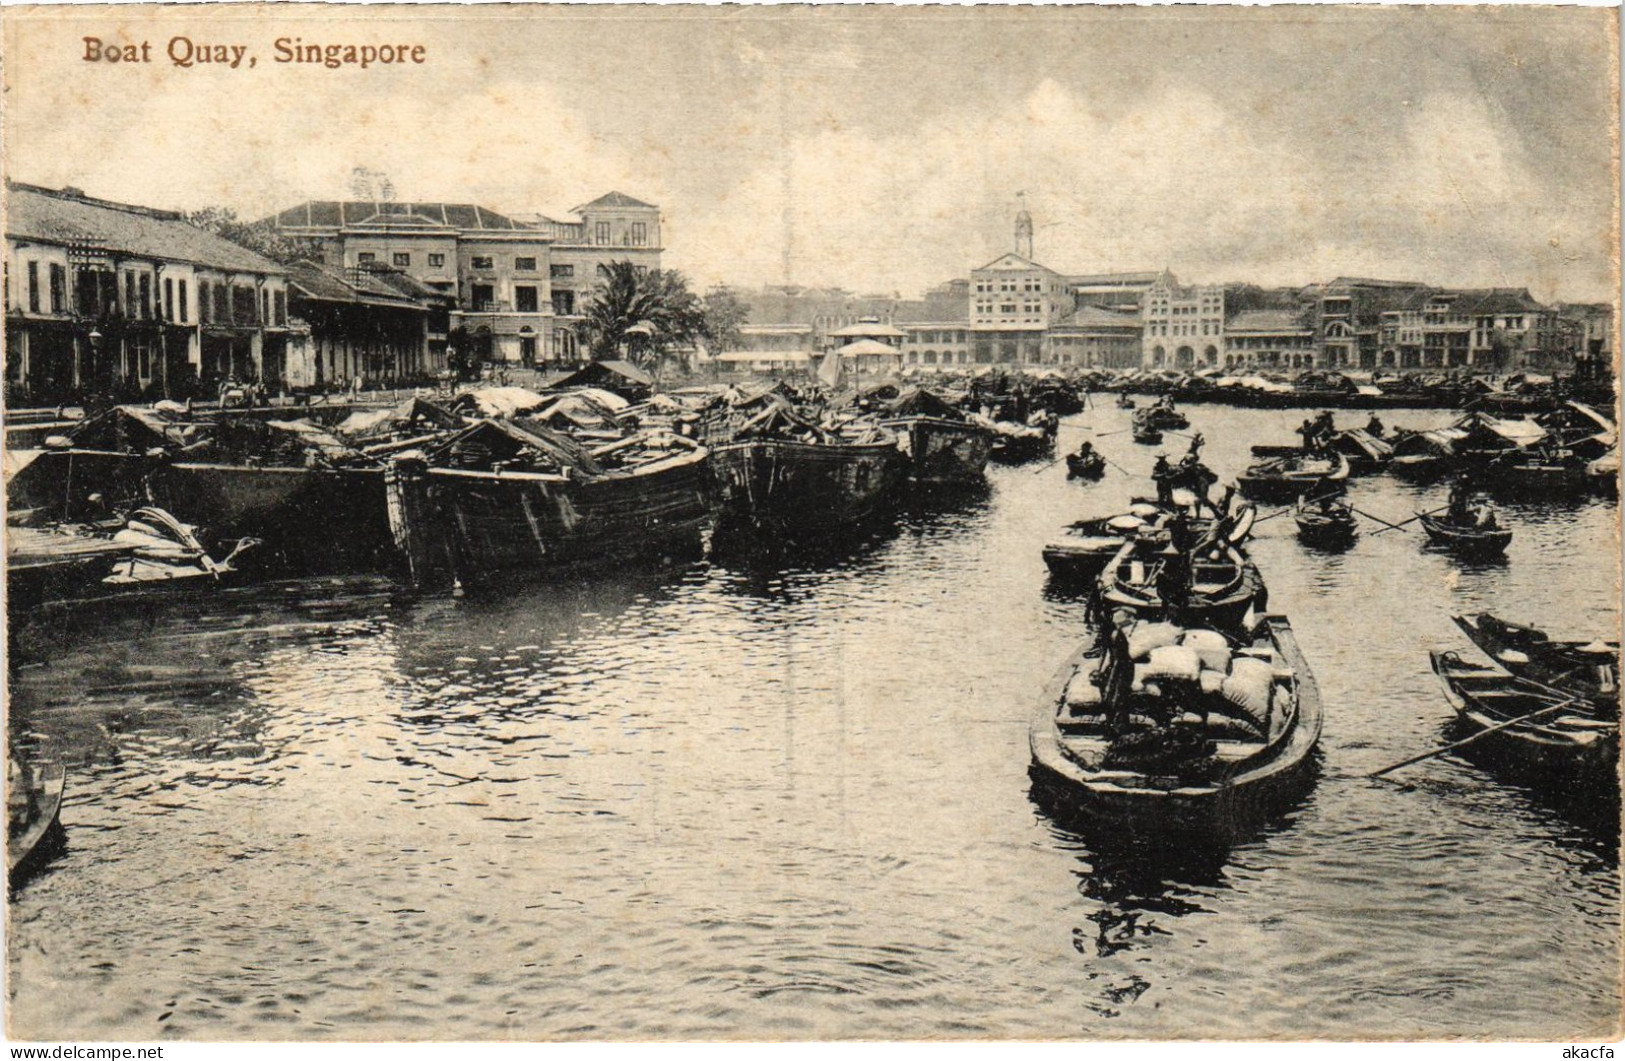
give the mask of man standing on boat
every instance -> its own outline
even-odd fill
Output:
[[[1172,505],[1172,470],[1169,464],[1165,453],[1158,453],[1151,475],[1156,485],[1158,502],[1162,507],[1168,507]]]
[[[1113,612],[1110,621],[1103,629],[1105,640],[1105,659],[1096,674],[1107,716],[1108,729],[1114,736],[1127,732],[1129,720],[1129,701],[1132,690],[1134,665],[1127,632],[1135,619],[1130,609],[1119,608]]]

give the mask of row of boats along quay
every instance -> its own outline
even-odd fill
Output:
[[[1511,822],[1574,846],[1593,873],[1618,865],[1617,431],[1612,407],[1559,387],[1484,388],[1475,381],[1282,393],[1151,375],[987,375],[831,389],[809,381],[651,388],[641,374],[606,362],[546,392],[496,386],[304,407],[121,406],[15,429],[7,453],[7,577],[11,703],[8,859],[15,904],[40,896],[22,935],[57,923],[47,904],[77,892],[76,874],[104,884],[129,818],[183,804],[207,816],[211,784],[232,790],[276,754],[253,726],[208,715],[215,687],[253,685],[246,672],[335,638],[347,652],[403,622],[437,645],[463,690],[484,656],[513,668],[597,622],[593,594],[633,579],[632,608],[738,578],[768,598],[840,579],[832,620],[879,611],[915,632],[893,636],[884,659],[855,645],[799,655],[793,627],[775,633],[773,682],[805,683],[836,705],[851,666],[975,706],[981,722],[1022,736],[993,775],[1091,860],[1083,894],[1150,888],[1142,910],[1111,896],[1065,949],[1108,957],[1141,947],[1180,876],[1222,878],[1235,855],[1337,828],[1338,813],[1433,820],[1486,794]],[[547,708],[516,678],[504,694],[438,718],[450,728]],[[723,624],[664,670],[673,690],[740,650]],[[112,764],[149,754],[159,733],[189,765],[144,790]],[[1103,985],[1089,1012],[1117,1018],[1158,980],[1151,969]],[[664,713],[720,711],[765,678],[745,664],[714,706],[656,692]],[[912,753],[946,776],[986,763],[954,740],[928,740]],[[400,680],[346,673],[345,702],[398,703]],[[640,666],[635,637],[611,667],[572,672],[584,688]],[[529,607],[548,612],[542,644],[511,645]],[[944,622],[981,629],[971,640],[931,640]],[[389,757],[406,764],[436,753],[393,740]],[[207,1034],[211,1026],[194,1012],[173,1034]],[[1396,1016],[1399,1034],[1427,1026],[1415,1013]],[[941,586],[921,600],[907,582]]]

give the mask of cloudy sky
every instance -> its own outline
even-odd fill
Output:
[[[561,213],[612,188],[662,205],[669,262],[700,284],[790,282],[914,294],[1006,251],[1019,191],[1036,218],[1038,260],[1066,273],[1169,267],[1186,280],[1297,283],[1349,273],[1452,284],[1528,286],[1538,298],[1611,299],[1616,208],[1613,9],[711,8],[183,8],[6,8],[6,170],[15,179],[176,209],[223,203],[253,216],[311,198],[343,197],[354,166],[388,173],[402,199],[474,201],[501,211]],[[311,43],[424,43],[427,63],[364,70],[274,64],[273,41],[286,35]],[[176,35],[200,45],[245,44],[256,66],[175,68],[163,53]],[[84,63],[82,37],[151,44],[151,64]]]

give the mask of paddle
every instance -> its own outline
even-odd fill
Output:
[[[1254,527],[1258,524],[1277,517],[1291,513],[1295,509],[1289,508],[1284,508],[1267,515],[1259,517],[1254,519]]]
[[[1445,505],[1425,513],[1421,513],[1408,519],[1402,521],[1396,524],[1387,524],[1385,521],[1378,519],[1377,522],[1386,524],[1386,529],[1374,532],[1374,536],[1378,534],[1385,533],[1387,529],[1399,529],[1424,517],[1434,515],[1447,510],[1449,506]],[[1360,513],[1374,519],[1376,519],[1363,512]]]
[[[1427,752],[1390,765],[1367,775],[1370,778],[1377,778],[1400,768],[1438,755],[1474,742],[1487,735],[1509,727],[1567,707],[1578,701],[1580,697],[1572,697],[1565,701],[1547,706],[1519,717],[1501,722],[1485,728],[1470,736]]]

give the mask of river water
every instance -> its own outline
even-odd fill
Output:
[[[1106,1037],[1137,1038],[1602,1037],[1617,1018],[1620,917],[1616,840],[1579,814],[1446,755],[1374,782],[1364,773],[1443,742],[1451,713],[1427,666],[1428,646],[1469,647],[1448,616],[1481,609],[1586,637],[1619,626],[1613,507],[1598,501],[1509,507],[1516,534],[1506,563],[1473,567],[1423,547],[1415,530],[1363,536],[1340,556],[1301,547],[1289,517],[1261,523],[1252,552],[1321,682],[1327,714],[1316,784],[1293,812],[1224,850],[1161,849],[1076,833],[1035,804],[1028,777],[1027,718],[1048,678],[1086,631],[1081,602],[1047,588],[1039,548],[1066,521],[1113,511],[1148,485],[1113,471],[1099,484],[1068,483],[1059,466],[991,469],[985,495],[909,508],[888,531],[833,556],[709,561],[670,571],[519,588],[499,599],[406,598],[381,581],[346,579],[267,586],[97,625],[12,676],[12,731],[69,762],[68,851],[22,889],[10,908],[11,1035],[47,1039],[496,1039]],[[1290,442],[1301,413],[1190,407],[1217,471],[1238,471],[1252,442]],[[1353,503],[1390,520],[1442,502],[1443,492],[1378,477],[1355,482]],[[1061,443],[1126,425],[1126,413],[1106,408],[1067,420]],[[1106,455],[1143,476],[1154,453],[1118,434],[1099,439]],[[1451,415],[1420,410],[1385,417],[1404,426],[1437,426]]]

